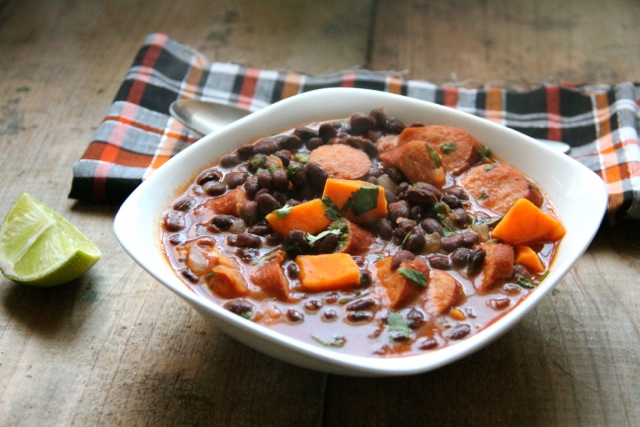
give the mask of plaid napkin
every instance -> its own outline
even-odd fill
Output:
[[[168,111],[170,103],[179,98],[197,98],[216,101],[255,111],[281,99],[303,92],[325,87],[356,87],[392,92],[459,109],[510,127],[533,137],[564,141],[572,146],[571,155],[599,175],[606,183],[609,194],[609,219],[620,217],[640,219],[640,149],[638,137],[638,121],[640,117],[640,85],[632,83],[578,87],[560,84],[543,84],[532,89],[521,90],[496,87],[466,88],[453,85],[437,85],[424,81],[403,79],[398,76],[362,70],[343,72],[331,75],[311,76],[288,71],[264,70],[228,63],[212,62],[199,53],[161,33],[154,33],[147,36],[97,132],[82,157],[73,167],[73,181],[69,197],[84,200],[121,202],[148,176],[175,154],[201,137],[170,117]]]

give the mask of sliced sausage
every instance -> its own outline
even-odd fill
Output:
[[[414,140],[380,155],[384,167],[397,167],[411,183],[424,182],[431,184],[439,188],[445,183],[446,177],[439,154],[423,141]]]
[[[247,195],[243,187],[236,187],[236,188],[218,197],[207,200],[203,205],[203,208],[208,211],[218,214],[225,214],[240,217],[242,213],[242,208],[248,201]]]
[[[338,251],[341,252],[348,253],[352,255],[356,255],[366,253],[373,240],[373,235],[369,232],[351,221],[347,221],[348,230],[346,234],[346,241],[343,247]]]
[[[426,307],[427,311],[433,315],[440,315],[458,303],[463,295],[463,291],[462,287],[453,276],[441,270],[431,270],[429,274],[429,281],[427,291]]]
[[[398,143],[398,135],[386,135],[381,137],[377,140],[375,144],[377,149],[379,153],[382,153],[388,151],[397,147]]]
[[[505,163],[494,163],[492,164],[481,164],[470,169],[460,178],[460,185],[472,196],[477,200],[480,205],[499,214],[505,214],[517,200],[523,198],[527,199],[537,206],[541,206],[543,202],[543,197],[539,188],[528,179],[520,171]]]
[[[441,155],[445,170],[449,171],[455,175],[462,173],[480,160],[480,152],[481,144],[469,133],[459,128],[448,126],[435,125],[433,126],[413,127],[407,128],[401,133],[398,139],[398,146],[414,140],[418,140],[425,141]]]
[[[514,263],[515,257],[513,247],[507,244],[499,243],[484,243],[477,246],[486,252],[485,258],[480,273],[474,279],[474,285],[480,292],[488,289],[501,279],[510,277],[513,273]]]
[[[212,269],[212,273],[207,276],[207,284],[213,293],[220,297],[229,299],[247,295],[249,290],[248,284],[238,269],[220,264]]]
[[[390,309],[396,309],[405,307],[415,300],[425,289],[402,275],[399,270],[405,268],[418,271],[426,275],[429,275],[429,269],[425,260],[419,257],[402,262],[398,269],[392,270],[391,267],[393,257],[389,256],[380,260],[375,263],[378,281],[388,300]]]
[[[364,177],[369,171],[372,165],[369,156],[363,151],[344,144],[334,144],[332,145],[323,145],[311,151],[309,158],[309,162],[314,162],[320,165],[327,173],[331,178],[344,179],[358,179]]]
[[[249,275],[252,282],[268,294],[273,296],[279,300],[286,301],[289,299],[289,283],[282,266],[283,255],[279,253],[268,261],[258,267]]]

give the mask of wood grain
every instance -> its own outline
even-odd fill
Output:
[[[640,417],[640,343],[637,280],[640,270],[640,231],[634,222],[603,228],[590,248],[551,295],[507,335],[469,357],[430,373],[404,378],[365,379],[321,374],[273,360],[223,335],[145,273],[121,250],[110,229],[117,207],[68,201],[72,163],[80,157],[106,110],[145,35],[159,30],[215,59],[259,67],[321,73],[357,68],[404,71],[406,76],[441,83],[531,85],[548,79],[578,83],[640,81],[640,43],[634,32],[640,17],[640,4],[632,0],[597,1],[459,0],[447,2],[373,0],[273,1],[228,0],[148,1],[15,0],[0,3],[0,210],[4,213],[22,191],[28,191],[65,215],[101,247],[105,256],[91,272],[76,282],[54,289],[31,289],[1,280],[0,298],[0,425],[371,425],[634,425]]]

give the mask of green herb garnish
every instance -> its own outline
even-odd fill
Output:
[[[287,217],[290,213],[292,208],[290,205],[286,204],[283,207],[274,211],[277,215],[277,219],[283,219]]]
[[[357,216],[376,208],[378,196],[380,190],[378,186],[372,185],[364,185],[354,192],[353,192],[343,207],[343,211],[351,210],[353,214]]]
[[[455,151],[457,147],[456,143],[452,143],[446,143],[441,146],[441,149],[444,154],[449,154]]]
[[[340,237],[341,231],[337,229],[333,229],[335,230],[326,230],[316,235],[315,236],[309,233],[306,234],[306,238],[308,243],[312,246],[319,240],[320,240],[330,234],[334,234]]]
[[[491,151],[488,147],[484,146],[481,146],[478,151],[480,156],[482,159],[486,159],[490,157],[491,155]]]
[[[258,171],[258,170],[263,168],[266,162],[266,157],[262,156],[253,156],[249,161],[249,168],[254,171]]]
[[[327,218],[332,221],[334,221],[341,217],[340,211],[339,209],[333,202],[329,196],[324,196],[321,201],[327,208],[324,213]]]
[[[478,198],[480,199],[478,200],[486,200],[489,196],[488,192],[486,190],[482,190],[482,191]]]
[[[428,151],[430,157],[434,163],[435,167],[440,167],[442,164],[442,159],[440,154],[428,144],[425,144]]]
[[[303,164],[307,164],[309,161],[309,153],[305,152],[299,152],[295,154],[294,155],[294,159],[298,161]]]
[[[319,343],[325,346],[338,348],[343,347],[346,342],[346,338],[345,337],[340,335],[336,335],[329,339],[323,339],[317,336],[313,335],[312,334],[312,338]]]
[[[413,282],[421,288],[425,288],[427,285],[427,276],[423,273],[417,270],[412,269],[408,268],[398,268],[398,271],[401,276]]]
[[[399,313],[395,312],[389,312],[387,317],[387,321],[389,328],[390,332],[397,332],[401,334],[407,338],[410,336],[411,330],[408,324]]]
[[[485,171],[489,171],[497,166],[497,164],[496,163],[492,163],[487,165],[482,169]]]
[[[289,165],[286,170],[287,170],[287,174],[289,178],[293,177],[294,175],[304,169],[301,166],[297,164],[289,164]]]

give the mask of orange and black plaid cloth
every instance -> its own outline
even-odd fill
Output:
[[[598,174],[606,183],[609,194],[609,216],[640,219],[640,147],[638,137],[638,122],[640,118],[640,85],[632,83],[578,87],[558,84],[543,84],[533,89],[521,90],[492,87],[464,88],[451,85],[435,85],[425,81],[403,79],[395,75],[360,70],[320,76],[311,76],[293,72],[257,69],[229,63],[212,62],[199,53],[163,34],[149,34],[139,51],[103,121],[81,159],[73,167],[74,174],[70,197],[76,199],[121,202],[151,173],[179,151],[198,140],[200,135],[187,129],[169,116],[169,103],[179,98],[201,98],[234,105],[253,111],[295,94],[320,88],[342,86],[388,91],[459,109],[515,129],[532,137],[563,141],[572,146],[570,155]]]

